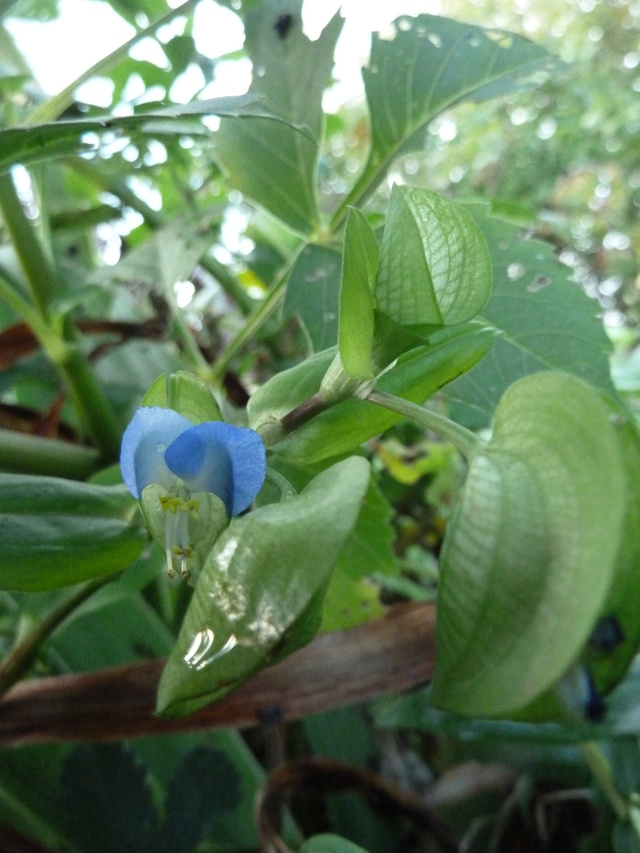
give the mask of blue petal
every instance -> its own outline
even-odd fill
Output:
[[[160,407],[142,407],[137,409],[123,436],[120,461],[122,473],[125,484],[133,496],[139,500],[144,488],[151,483],[156,483],[170,489],[175,483],[176,477],[167,466],[165,459],[166,448],[182,433],[193,426],[191,422],[173,410]]]
[[[266,472],[266,454],[262,439],[255,431],[221,422],[209,422],[194,426],[179,435],[167,449],[165,457],[168,466],[174,474],[181,478],[192,492],[204,491],[216,494],[224,503],[228,516],[233,516],[245,510],[253,501],[263,484]]]

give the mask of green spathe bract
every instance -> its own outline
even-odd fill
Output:
[[[443,709],[471,716],[503,715],[523,707],[554,684],[579,655],[605,599],[613,577],[625,513],[624,460],[609,407],[598,393],[570,375],[538,372],[517,382],[506,392],[496,411],[492,439],[471,458],[467,480],[446,535],[442,558],[442,578],[438,599],[438,662],[433,684],[433,702]]]
[[[301,494],[254,511],[246,516],[233,520],[206,560],[177,641],[163,674],[158,691],[158,710],[169,715],[184,715],[227,693],[259,668],[309,641],[319,626],[323,599],[333,566],[355,526],[369,481],[369,465],[363,458],[353,457],[331,467],[315,478]]]
[[[380,260],[375,287],[376,307],[399,325],[451,325],[465,322],[475,317],[484,306],[490,295],[492,274],[490,256],[482,233],[465,208],[432,191],[420,188],[395,186],[392,192],[380,254]]]

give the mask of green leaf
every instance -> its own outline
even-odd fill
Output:
[[[311,41],[302,33],[301,0],[265,0],[258,8],[247,13],[245,21],[246,46],[253,64],[254,76],[250,92],[264,96],[267,107],[291,121],[292,126],[261,119],[247,119],[241,123],[222,121],[215,138],[216,154],[232,185],[253,199],[295,230],[309,234],[317,225],[316,168],[323,123],[322,94],[330,79],[335,47],[342,25],[342,18],[336,13],[316,41]],[[297,127],[307,128],[307,135],[300,132]],[[286,19],[286,29],[279,24]]]
[[[135,520],[135,503],[124,486],[108,487],[74,482],[56,478],[0,474],[0,538],[2,542],[2,560],[0,566],[0,588],[32,592],[58,588],[123,571],[140,553],[147,539],[145,530]]]
[[[640,438],[637,428],[623,415],[612,411],[621,457],[624,461],[626,515],[611,588],[600,615],[602,621],[598,622],[585,651],[584,659],[599,694],[605,694],[620,681],[625,674],[640,645],[640,620],[638,616],[638,603],[640,595]]]
[[[522,238],[518,227],[504,220],[489,215],[487,207],[472,205],[469,209],[484,235],[490,252],[493,271],[493,290],[479,319],[497,332],[494,350],[471,371],[448,387],[444,395],[452,402],[451,417],[473,428],[487,425],[501,396],[511,384],[521,377],[537,371],[555,369],[572,374],[610,395],[615,393],[610,379],[608,361],[611,344],[597,315],[598,307],[571,278],[571,270],[555,260],[553,246],[538,240]]]
[[[222,420],[221,413],[217,403],[206,383],[198,377],[185,371],[178,371],[168,377],[160,375],[149,389],[142,402],[142,406],[151,406],[168,407],[178,412],[196,425],[207,422]]]
[[[393,186],[380,254],[380,263],[375,288],[377,307],[399,325],[453,325],[472,319],[481,311],[490,295],[492,275],[489,253],[481,232],[465,208],[432,191],[420,188]]]
[[[327,833],[313,836],[304,843],[300,849],[300,853],[368,853],[365,849],[342,837],[337,835]]]
[[[375,388],[420,404],[456,378],[470,369],[489,352],[493,344],[493,333],[485,329],[470,326],[427,347],[419,347],[401,357],[394,368],[381,376]],[[289,461],[300,464],[310,464],[352,451],[366,441],[383,432],[402,418],[398,415],[364,400],[352,398],[344,400],[321,412],[274,445],[273,449]],[[261,422],[268,431],[270,424],[267,411],[257,408],[249,414],[259,431]],[[285,388],[283,378],[280,388],[284,394]],[[301,381],[299,387],[305,387]]]
[[[96,146],[86,141],[86,134],[98,134],[136,130],[150,135],[183,134],[186,129],[180,119],[194,119],[212,115],[237,117],[260,116],[269,121],[282,122],[284,118],[276,115],[266,107],[262,97],[255,94],[246,94],[241,96],[225,97],[194,102],[190,104],[162,108],[152,111],[126,116],[100,116],[89,119],[62,121],[30,126],[8,128],[0,131],[0,171],[5,171],[17,163],[25,165],[44,160],[76,153],[94,150]],[[190,133],[210,134],[207,128],[198,122],[190,121]],[[303,130],[292,131],[307,139]]]
[[[321,630],[329,631],[347,628],[382,614],[384,608],[380,601],[380,587],[371,580],[375,574],[386,575],[394,573],[397,567],[392,545],[395,539],[395,532],[391,525],[392,509],[372,479],[365,496],[356,526],[340,556],[334,569],[325,598]]]
[[[185,618],[175,647],[164,670],[159,687],[157,703],[159,712],[172,715],[189,713],[223,695],[243,681],[260,667],[273,662],[284,649],[291,651],[309,641],[319,624],[318,604],[323,596],[333,567],[356,523],[369,478],[369,466],[363,458],[353,457],[331,467],[315,478],[301,494],[277,504],[272,504],[233,520],[207,559]]]
[[[463,492],[447,530],[442,555],[442,578],[438,594],[438,662],[433,683],[433,700],[440,708],[471,716],[501,715],[522,708],[557,682],[579,655],[607,596],[614,573],[625,512],[625,464],[609,407],[597,392],[568,374],[538,373],[520,380],[507,391],[497,408],[491,440],[472,458]]]
[[[271,378],[252,395],[248,403],[247,410],[250,427],[259,432],[263,432],[273,425],[293,409],[318,392],[323,377],[336,354],[334,348],[314,354],[293,368],[281,371]]]
[[[178,784],[185,788],[183,794],[194,797],[196,809],[201,802],[200,789],[211,811],[212,822],[207,826],[206,837],[215,851],[247,851],[259,848],[257,830],[253,818],[253,804],[265,777],[264,771],[239,732],[233,729],[211,729],[180,732],[170,735],[165,734],[137,739],[131,745],[137,756],[148,769],[151,782],[157,791],[165,791],[165,822],[183,824],[182,816],[177,813],[182,804],[171,805]],[[204,750],[209,754],[219,756],[218,768],[195,782],[191,779],[200,762],[200,758],[187,759],[186,755]],[[184,822],[192,819],[190,805],[184,815]],[[232,799],[236,806],[230,807]],[[226,785],[226,791],[219,790]],[[214,788],[218,793],[214,798]]]
[[[153,802],[151,792],[145,780],[145,771],[136,761],[130,750],[120,745],[108,744],[78,745],[65,762],[62,781],[67,816],[74,840],[82,850],[91,850],[97,853],[122,853],[128,851],[139,853],[150,853],[157,850],[158,817]]]
[[[160,849],[166,853],[193,853],[210,824],[224,813],[233,811],[241,803],[242,795],[240,774],[225,752],[219,749],[200,746],[188,753],[178,767],[167,789],[165,801],[165,819],[161,834],[162,843]]]
[[[318,352],[334,346],[337,342],[338,332],[338,313],[340,286],[341,264],[340,253],[330,248],[309,243],[299,254],[289,274],[283,309],[284,316],[298,316],[302,324],[312,351]]]
[[[35,746],[24,746],[19,749],[0,749],[0,822],[8,824],[26,835],[35,842],[39,842],[45,850],[61,850],[70,849],[70,841],[64,812],[61,806],[60,785],[60,776],[63,760],[69,748],[67,744],[52,743]]]
[[[144,282],[167,293],[173,294],[173,287],[177,281],[186,279],[191,275],[199,260],[213,241],[213,235],[206,222],[202,222],[184,216],[169,225],[156,231],[139,246],[125,254],[120,262],[114,266],[100,269],[94,274],[94,280],[126,285],[132,281]]]
[[[379,255],[379,246],[374,233],[365,215],[356,208],[350,208],[345,227],[341,285],[339,295],[339,321],[338,344],[342,363],[348,375],[355,379],[372,379],[374,375],[371,362],[371,350],[374,334],[374,306],[373,290]]]
[[[414,18],[402,17],[395,21],[390,35],[374,33],[369,63],[363,74],[371,121],[372,147],[364,170],[346,203],[353,204],[374,190],[396,155],[424,148],[424,128],[438,114],[464,100],[481,100],[512,92],[533,81],[539,73],[559,64],[546,50],[519,36],[430,15],[419,15]]]

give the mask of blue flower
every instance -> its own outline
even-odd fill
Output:
[[[195,425],[177,412],[157,406],[144,406],[137,410],[123,436],[119,462],[125,484],[134,497],[142,500],[142,508],[154,538],[164,543],[168,575],[173,578],[178,571],[184,581],[192,576],[193,559],[197,564],[199,546],[214,541],[222,526],[224,516],[207,500],[202,501],[191,496],[202,491],[215,495],[223,502],[228,518],[244,511],[260,491],[266,474],[266,456],[264,446],[258,432],[218,421]],[[159,487],[151,495],[142,497],[145,487],[154,484]]]
[[[258,493],[265,479],[266,467],[265,449],[261,438],[255,431],[221,422],[210,422],[194,425],[186,418],[173,410],[160,407],[141,407],[135,413],[123,436],[120,461],[124,482],[133,496],[139,500],[146,486],[154,482],[173,492],[179,477],[189,492],[209,492],[215,494],[223,501],[228,516],[234,516],[247,509]]]

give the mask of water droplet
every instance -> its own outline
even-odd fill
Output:
[[[198,671],[203,669],[225,654],[230,651],[238,645],[238,641],[233,633],[217,652],[211,652],[213,646],[215,637],[213,631],[209,628],[201,631],[197,632],[184,658],[185,663]]]
[[[438,48],[442,48],[442,39],[439,34],[435,33],[430,33],[428,36],[428,40],[434,47]]]

